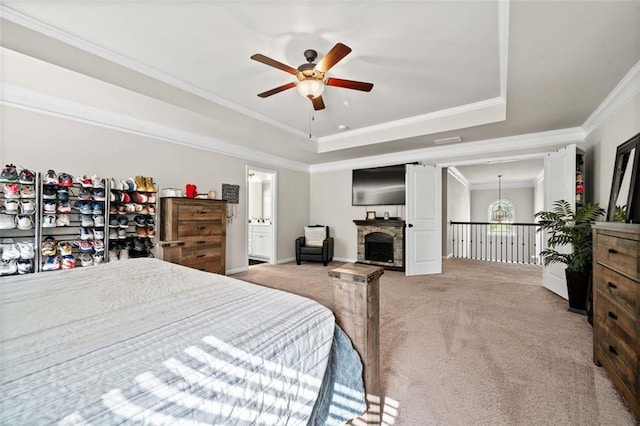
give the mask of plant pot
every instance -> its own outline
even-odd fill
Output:
[[[569,303],[569,311],[586,315],[587,302],[589,283],[591,276],[591,272],[580,272],[565,270]]]

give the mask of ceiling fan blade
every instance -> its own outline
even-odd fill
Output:
[[[330,69],[342,59],[351,52],[352,49],[345,45],[341,43],[337,43],[320,61],[315,67],[318,71],[322,72],[326,72]]]
[[[296,83],[292,82],[291,82],[275,88],[264,92],[257,95],[260,96],[258,97],[265,98],[283,91],[286,90],[296,87]]]
[[[298,73],[297,69],[290,66],[277,61],[261,54],[253,54],[250,58],[254,60],[262,63],[279,69],[294,75]]]
[[[373,88],[373,84],[371,83],[362,82],[350,80],[341,79],[337,78],[328,78],[326,81],[326,85],[362,91],[369,92]]]
[[[325,105],[321,95],[317,97],[311,99],[314,109],[315,111],[325,109]]]

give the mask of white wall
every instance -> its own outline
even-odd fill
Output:
[[[508,200],[514,204],[515,212],[515,222],[534,222],[534,189],[532,188],[502,189],[502,199]],[[471,221],[484,222],[488,221],[488,208],[490,204],[498,200],[498,189],[493,190],[471,190]]]
[[[598,203],[602,207],[606,209],[608,205],[617,146],[621,144],[640,132],[640,92],[624,105],[608,120],[587,136],[587,157],[594,160],[590,171],[588,168],[585,176],[588,199]]]
[[[247,239],[246,232],[246,165],[276,170],[278,174],[277,260],[294,259],[294,239],[309,219],[309,174],[263,164],[171,142],[78,120],[59,114],[53,108],[50,114],[5,106],[0,108],[0,164],[12,163],[43,172],[49,169],[74,175],[97,174],[108,177],[152,176],[160,188],[172,187],[183,188],[187,182],[197,185],[199,192],[214,190],[221,194],[221,183],[240,184],[240,204],[236,206],[237,216],[227,229],[227,271],[234,272],[245,268]],[[3,49],[3,82],[36,90],[40,93],[72,100],[79,109],[99,108],[102,114],[112,112],[166,126],[169,132],[176,129],[218,138],[225,136],[216,133],[215,119],[191,112],[121,88]]]

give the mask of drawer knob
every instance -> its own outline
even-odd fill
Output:
[[[614,254],[618,254],[618,251],[616,249],[610,248],[608,250],[609,253]]]
[[[618,318],[618,316],[614,313],[610,311],[608,313],[608,317],[613,318],[611,319],[617,320]]]
[[[202,210],[197,210],[196,213],[199,214],[204,214],[207,212]]]
[[[207,242],[204,240],[199,240],[195,242],[197,243],[195,244],[203,244]]]
[[[608,348],[611,353],[617,356],[618,354],[617,350],[616,349],[616,348],[611,345],[609,345],[609,348]]]
[[[607,286],[612,289],[617,289],[617,285],[612,282],[608,282]]]
[[[195,257],[202,258],[200,257],[205,257],[205,254],[199,254]]]
[[[204,226],[200,226],[196,228],[199,230],[202,230],[207,228]]]

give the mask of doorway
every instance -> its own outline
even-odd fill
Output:
[[[247,267],[262,263],[274,264],[276,257],[276,244],[277,240],[276,225],[276,210],[277,171],[265,169],[247,165],[247,219],[246,223],[247,229]]]

